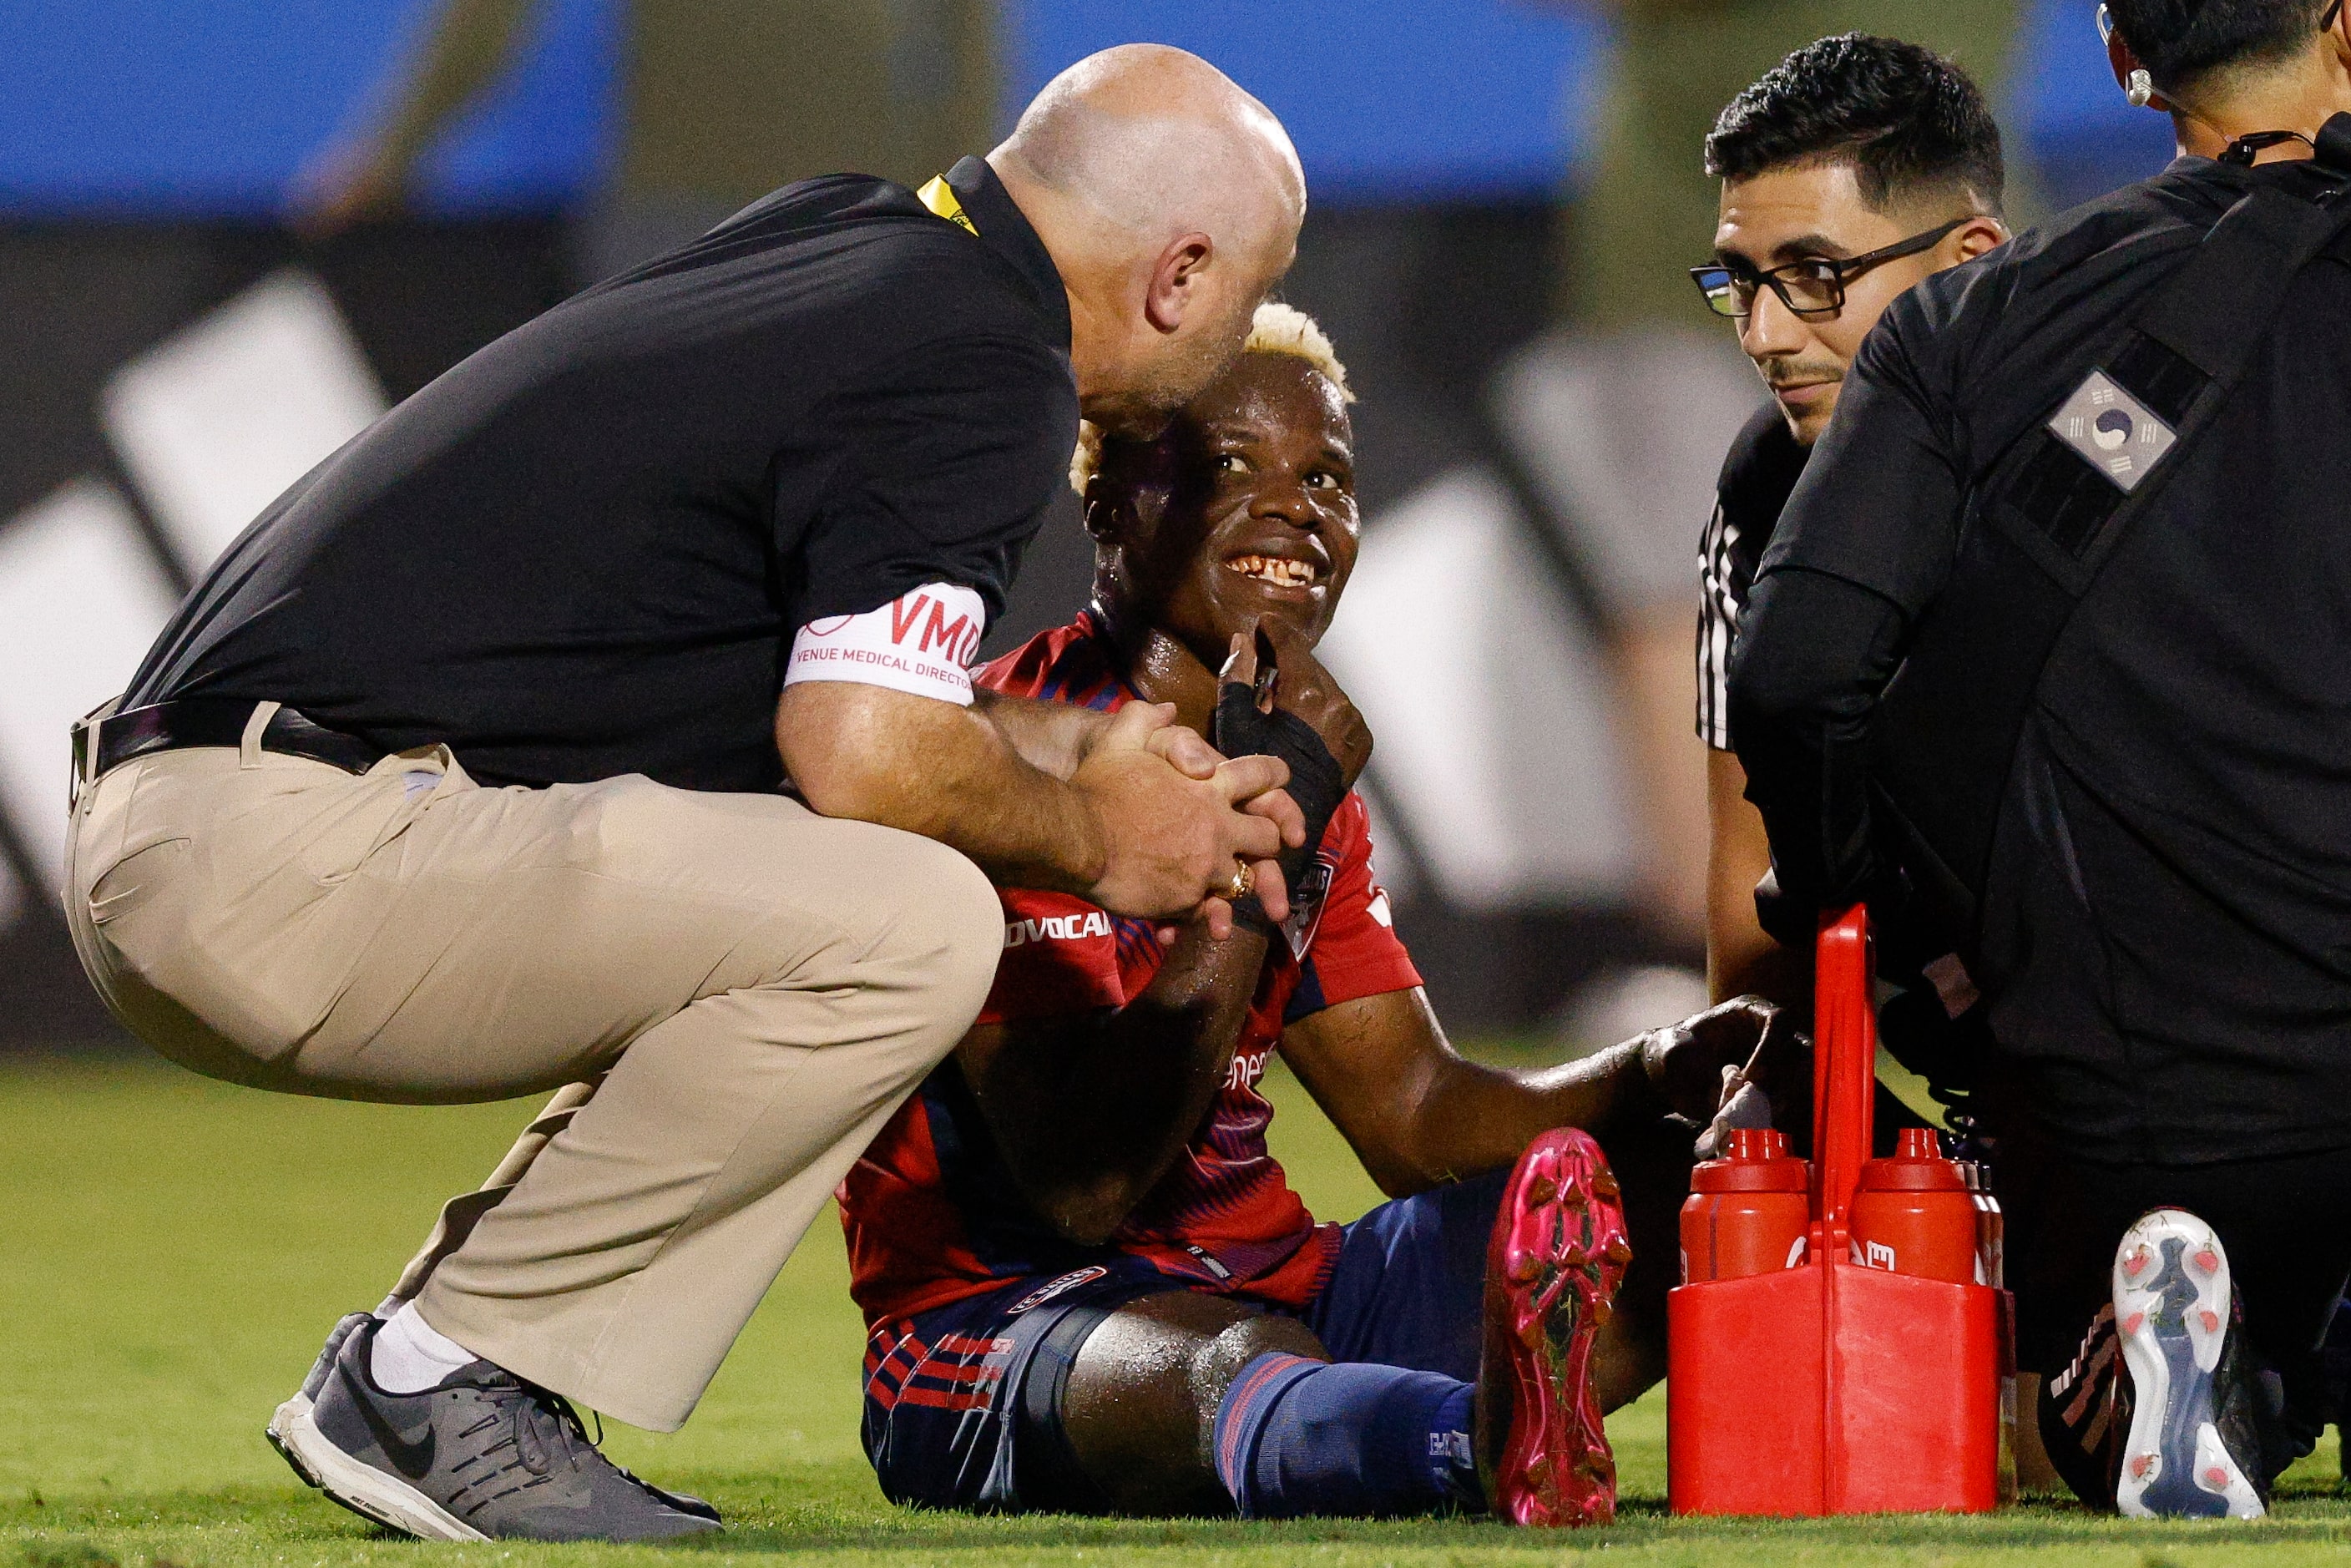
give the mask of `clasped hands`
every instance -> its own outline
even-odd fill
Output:
[[[1176,722],[1175,706],[1130,702],[1092,740],[1071,781],[1094,806],[1103,831],[1105,872],[1089,896],[1120,913],[1164,920],[1188,917],[1204,921],[1210,939],[1223,941],[1235,930],[1235,899],[1247,894],[1249,921],[1279,924],[1290,915],[1290,878],[1283,868],[1307,864],[1330,815],[1370,754],[1369,730],[1299,638],[1260,632],[1237,637],[1221,679],[1270,714],[1275,700],[1277,643],[1282,710],[1301,716],[1312,733],[1294,730],[1273,743],[1297,753],[1307,777],[1294,779],[1289,762],[1259,752],[1228,758],[1196,732]]]
[[[1249,865],[1255,894],[1276,921],[1288,917],[1288,895],[1277,857],[1304,842],[1303,815],[1284,789],[1290,771],[1280,759],[1264,755],[1227,758],[1197,733],[1176,722],[1175,706],[1137,702],[1128,703],[1092,741],[1070,782],[1093,807],[1104,842],[1103,874],[1088,892],[1089,899],[1120,914],[1157,920],[1198,918],[1219,941],[1233,930],[1232,890],[1237,864]]]

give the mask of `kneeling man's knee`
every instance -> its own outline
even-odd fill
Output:
[[[975,1015],[987,996],[1003,947],[1004,918],[997,891],[974,862],[946,846],[913,835],[898,834],[890,861],[885,894],[895,904],[883,941],[894,957],[919,964],[941,991],[967,1000]]]

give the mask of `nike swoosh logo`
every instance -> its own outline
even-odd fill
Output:
[[[435,1434],[429,1415],[420,1440],[410,1440],[381,1416],[366,1390],[355,1386],[350,1390],[352,1399],[378,1448],[397,1471],[413,1479],[420,1479],[431,1472],[435,1450]],[[347,1372],[346,1382],[351,1381]]]

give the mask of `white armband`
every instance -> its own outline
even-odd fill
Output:
[[[987,624],[981,596],[969,587],[929,583],[867,613],[823,618],[801,627],[794,639],[785,678],[786,686],[806,681],[837,681],[872,685],[968,706],[974,698],[968,672]]]

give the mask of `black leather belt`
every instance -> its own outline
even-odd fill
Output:
[[[73,728],[76,793],[122,763],[156,752],[198,747],[238,747],[257,705],[246,699],[185,697],[81,720]],[[355,774],[365,773],[388,752],[361,738],[319,726],[295,709],[280,706],[266,725],[259,738],[262,749],[322,762]]]

